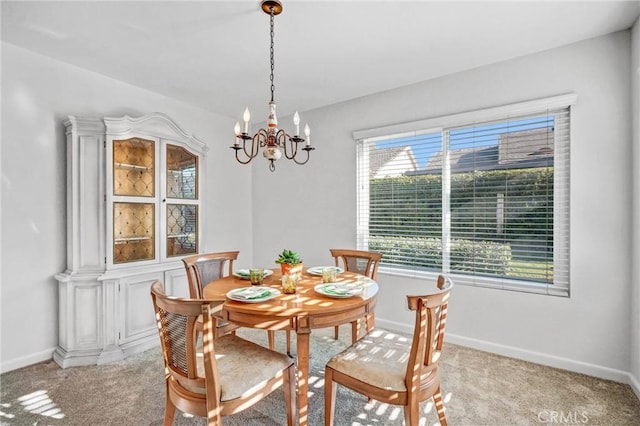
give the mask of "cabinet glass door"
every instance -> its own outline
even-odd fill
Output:
[[[150,260],[155,258],[155,203],[137,203],[115,202],[113,212],[113,225],[114,232],[113,261],[115,264],[146,260]]]
[[[148,198],[155,198],[156,163],[155,152],[155,141],[135,137],[129,139],[113,141],[113,195],[118,199],[113,204],[113,263],[116,264],[155,259],[155,242],[156,238],[155,221],[155,199],[147,203],[142,201]]]
[[[166,237],[167,257],[198,253],[198,157],[181,147],[167,144],[166,149],[166,193],[168,202],[166,208]]]
[[[113,193],[117,196],[130,196],[155,197],[155,154],[154,141],[137,138],[131,138],[124,140],[113,140]]]
[[[167,204],[167,257],[197,253],[198,240],[197,236],[198,212],[198,206],[186,204]]]
[[[197,156],[189,152],[184,148],[172,145],[167,145],[167,174],[166,179],[167,185],[166,190],[167,198],[172,198],[196,200],[198,196],[197,192],[198,160]]]

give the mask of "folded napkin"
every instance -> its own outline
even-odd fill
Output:
[[[338,274],[343,273],[344,271],[341,267],[331,266],[314,266],[316,267],[312,267],[308,268],[308,272],[312,274],[316,274],[320,275],[322,274],[324,269],[333,269]]]
[[[269,288],[261,287],[248,287],[235,292],[233,294],[234,297],[239,299],[250,300],[260,299],[271,295],[271,291]]]
[[[340,296],[353,295],[360,293],[361,289],[360,287],[356,287],[340,284],[330,284],[323,287],[323,291],[328,294]]]

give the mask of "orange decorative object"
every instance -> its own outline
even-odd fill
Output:
[[[281,271],[283,275],[297,275],[299,278],[302,274],[303,266],[303,263],[301,263],[294,265],[283,263],[281,265],[280,263],[281,269]]]

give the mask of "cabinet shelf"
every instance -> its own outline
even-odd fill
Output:
[[[167,238],[181,238],[194,237],[195,234],[193,233],[182,233],[178,234],[169,234],[168,233]]]
[[[145,241],[151,240],[151,237],[124,237],[120,238],[115,238],[114,241],[115,244],[122,244],[130,242],[134,242]]]
[[[114,165],[116,168],[123,169],[141,171],[148,171],[151,169],[149,168],[150,167],[133,164],[121,163],[115,163]]]

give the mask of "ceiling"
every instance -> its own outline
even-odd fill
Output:
[[[495,1],[321,1],[283,0],[284,12],[275,18],[275,97],[280,115],[307,110],[540,51],[629,28],[640,14],[640,1]],[[7,42],[200,107],[237,120],[247,105],[256,117],[266,116],[269,96],[269,17],[260,10],[260,1],[237,1],[44,2],[2,2],[2,40]]]

